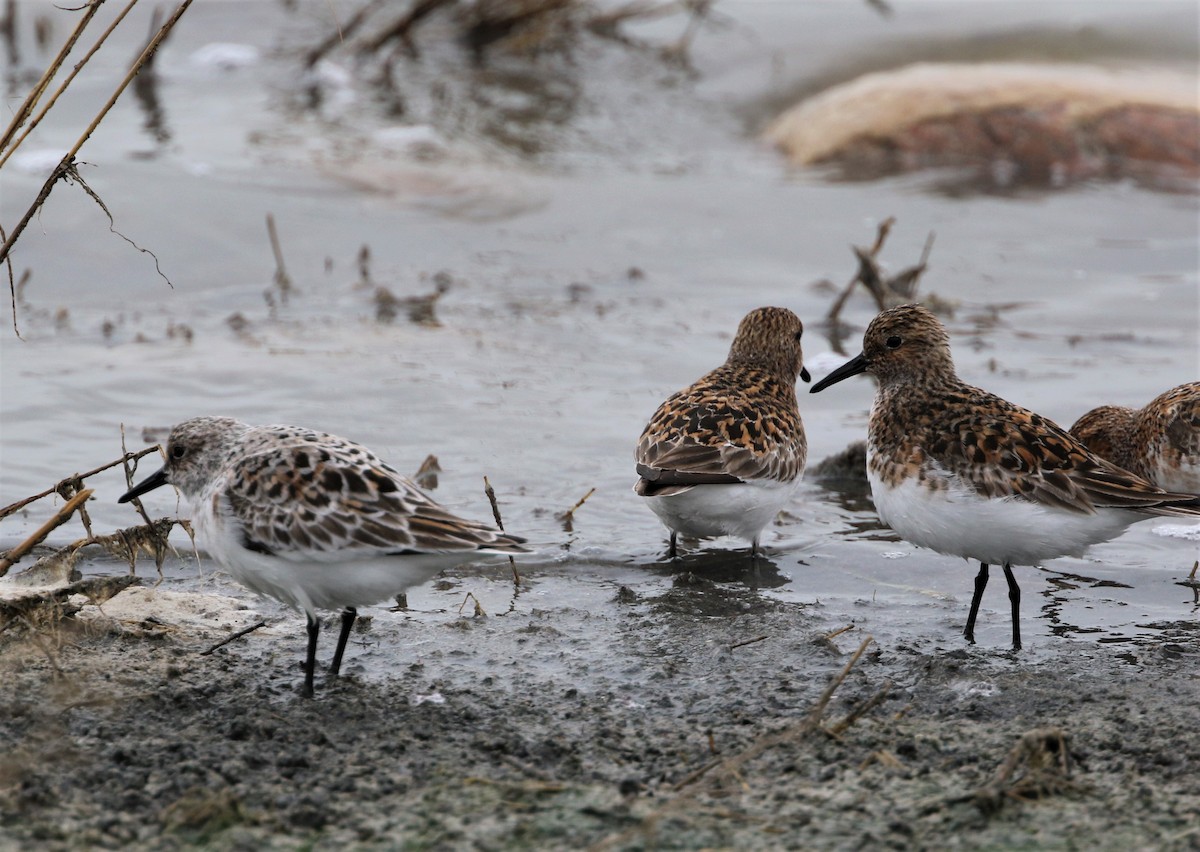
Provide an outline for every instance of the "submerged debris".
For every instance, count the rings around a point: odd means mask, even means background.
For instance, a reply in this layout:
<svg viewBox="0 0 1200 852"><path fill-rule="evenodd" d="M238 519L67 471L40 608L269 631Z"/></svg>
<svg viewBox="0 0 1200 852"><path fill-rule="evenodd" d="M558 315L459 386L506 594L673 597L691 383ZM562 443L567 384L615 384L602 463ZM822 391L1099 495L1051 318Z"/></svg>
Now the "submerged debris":
<svg viewBox="0 0 1200 852"><path fill-rule="evenodd" d="M441 468L437 457L430 453L421 464L413 478L414 482L423 489L430 490L436 490L439 484L438 475L443 472Z"/></svg>
<svg viewBox="0 0 1200 852"><path fill-rule="evenodd" d="M429 328L441 328L441 323L436 314L436 305L441 296L450 289L449 279L435 276L435 291L419 296L397 297L387 287L381 286L377 287L373 296L376 312L376 320L381 323L388 324L392 323L402 310L410 323Z"/></svg>
<svg viewBox="0 0 1200 852"><path fill-rule="evenodd" d="M918 300L917 289L920 277L926 270L935 235L930 231L918 263L890 276L883 271L877 259L895 221L895 217L888 217L879 223L875 241L869 249L850 246L858 260L858 269L832 305L826 319L826 331L832 349L842 355L846 354L843 344L848 329L840 320L840 312L856 286L860 284L871 294L878 310L882 311L903 304L919 301L937 314L953 316L956 304L931 293ZM832 284L823 281L824 286L832 288Z"/></svg>
<svg viewBox="0 0 1200 852"><path fill-rule="evenodd" d="M570 533L573 532L573 525L574 515L577 510L582 507L587 500L595 493L596 488L592 487L568 510L557 516L557 519L562 525L564 532Z"/></svg>
<svg viewBox="0 0 1200 852"><path fill-rule="evenodd" d="M596 72L597 47L603 44L646 57L646 68L670 66L679 69L683 79L690 75L690 48L696 34L711 19L711 0L637 0L617 6L601 0L410 0L406 4L361 0L355 9L301 56L305 72L297 96L298 106L309 111L338 110L347 84L370 89L369 102L391 118L451 139L467 134L522 157L535 157L562 145L562 129L592 113L581 107L612 82L612 73ZM628 25L661 18L680 19L682 30L679 38L649 41L629 33ZM646 85L647 75L630 72L626 81L633 86Z"/></svg>
<svg viewBox="0 0 1200 852"><path fill-rule="evenodd" d="M842 451L827 457L806 472L806 477L817 482L834 483L848 483L866 485L867 481L866 454L866 440L854 441Z"/></svg>

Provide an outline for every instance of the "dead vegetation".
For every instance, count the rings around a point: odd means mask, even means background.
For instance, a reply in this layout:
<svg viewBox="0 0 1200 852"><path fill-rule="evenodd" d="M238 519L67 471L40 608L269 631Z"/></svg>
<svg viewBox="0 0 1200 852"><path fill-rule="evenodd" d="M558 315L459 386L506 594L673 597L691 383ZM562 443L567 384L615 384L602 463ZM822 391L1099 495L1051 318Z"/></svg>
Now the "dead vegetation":
<svg viewBox="0 0 1200 852"><path fill-rule="evenodd" d="M1040 728L1025 733L1014 746L992 782L979 789L974 796L975 804L985 814L992 814L998 811L1006 801L1027 801L1077 791L1081 786L1071 778L1071 758L1066 735L1059 728Z"/></svg>
<svg viewBox="0 0 1200 852"><path fill-rule="evenodd" d="M44 206L52 191L60 182L77 186L98 205L108 220L110 230L138 250L150 254L159 275L170 284L158 265L158 258L118 231L106 204L79 174L77 157L82 147L96 130L120 97L143 69L150 67L156 52L193 1L183 0L150 37L108 99L46 178L40 190L19 221L10 229L0 225L0 263L7 268L12 310L12 326L15 334L20 337L16 286L11 254L13 248L26 228ZM99 2L87 3L71 11L80 12L79 20L45 70L32 86L0 136L0 170L50 111L94 55L121 24L139 0L130 0L112 23L98 34L86 50L80 48L84 35L93 31L95 18L103 4ZM15 6L11 6L3 24L7 31L11 59L14 52L16 19Z"/></svg>
<svg viewBox="0 0 1200 852"><path fill-rule="evenodd" d="M870 248L850 246L858 261L857 270L832 304L825 320L826 333L832 349L843 356L847 354L843 344L849 328L841 321L841 311L855 289L860 285L871 295L878 312L903 304L919 301L938 314L952 316L955 304L932 293L918 299L917 292L920 279L926 270L935 235L932 231L927 238L920 260L914 265L903 269L894 275L888 275L879 262L878 257L895 222L895 217L887 217L878 225L876 239ZM834 285L826 280L814 285L823 289L833 289Z"/></svg>
<svg viewBox="0 0 1200 852"><path fill-rule="evenodd" d="M165 517L152 521L138 501L133 501L143 523L100 535L94 530L86 506L94 491L84 487L85 480L119 465L123 468L127 488L132 486L138 460L151 453L161 453L160 447L155 446L134 453L126 452L119 458L85 472L66 477L45 490L0 509L0 520L21 512L45 498L57 495L66 501L53 515L15 547L0 555L0 577L34 551L52 532L77 517L85 532L84 536L37 559L31 566L9 579L6 588L0 592L0 632L18 621L32 627L35 621L56 622L78 610L67 605L69 597L82 594L96 601L106 600L134 582L138 556L153 557L160 578L165 557L174 551L168 542L169 532L178 525L191 535L190 526L186 520ZM128 561L130 572L127 577L82 577L74 568L83 550L96 546L115 558Z"/></svg>
<svg viewBox="0 0 1200 852"><path fill-rule="evenodd" d="M614 83L631 90L661 83L660 77L676 76L680 82L693 77L690 49L704 26L717 22L712 0L635 0L618 5L597 0L407 0L402 4L365 0L343 17L327 22L328 34L300 53L305 81L295 94L295 107L311 113L338 115L338 99L324 72L337 65L339 80L349 71L377 114L398 122L435 127L445 138L475 140L488 150L531 160L550 156L587 136L579 125L629 106L628 92L613 90ZM679 36L649 39L635 33L640 23L677 19ZM643 74L619 58L634 55Z"/></svg>
<svg viewBox="0 0 1200 852"><path fill-rule="evenodd" d="M616 7L589 0L410 0L398 15L395 3L367 0L330 34L304 54L304 63L310 68L333 53L344 49L358 56L380 55L385 61L384 72L393 81L397 59L420 60L430 41L448 32L457 46L479 66L503 54L534 58L549 53L571 54L580 48L582 37L589 35L630 46L658 50L663 57L687 64L688 49L699 26L709 17L715 0L633 0ZM682 15L687 21L679 40L656 48L624 31L627 23ZM433 33L423 45L418 35Z"/></svg>
<svg viewBox="0 0 1200 852"><path fill-rule="evenodd" d="M497 526L503 533L505 530L495 493L486 474L483 479L485 495L489 502ZM509 554L508 559L512 573L514 590L513 606L515 606L516 596L520 593L521 579L513 557Z"/></svg>

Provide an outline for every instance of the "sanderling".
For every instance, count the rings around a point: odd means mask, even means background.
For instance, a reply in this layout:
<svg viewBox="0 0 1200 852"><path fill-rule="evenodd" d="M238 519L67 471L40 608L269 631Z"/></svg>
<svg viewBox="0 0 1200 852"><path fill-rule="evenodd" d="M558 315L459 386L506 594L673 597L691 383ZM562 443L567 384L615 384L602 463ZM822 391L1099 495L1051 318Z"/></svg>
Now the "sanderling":
<svg viewBox="0 0 1200 852"><path fill-rule="evenodd" d="M813 393L861 372L872 372L880 382L868 422L868 476L879 517L910 543L981 562L964 634L973 644L975 621L991 563L1003 565L1011 601L1014 650L1020 648L1019 613L1020 591L1010 566L1035 565L1057 556L1080 556L1088 546L1117 537L1128 525L1152 515L1200 516L1200 499L1197 495L1167 492L1099 457L1050 420L962 382L955 373L946 331L934 315L919 305L905 305L879 313L866 330L862 353L812 386Z"/></svg>
<svg viewBox="0 0 1200 852"><path fill-rule="evenodd" d="M256 592L270 596L306 612L308 637L304 693L312 696L318 627L317 609L343 609L341 632L329 673L336 677L358 606L372 605L424 582L443 569L482 554L523 552L522 539L450 513L365 447L333 435L286 425L252 426L226 417L198 417L177 424L169 434L166 466L118 498L123 503L168 483L178 488L192 505L191 521L202 546L242 584Z"/></svg>
<svg viewBox="0 0 1200 852"><path fill-rule="evenodd" d="M636 469L641 478L634 488L670 531L669 555L675 556L677 534L698 537L730 535L750 540L752 554L757 553L760 533L794 494L805 465L807 445L795 394L796 378L811 379L802 362L802 323L794 313L784 308L766 307L753 310L741 322L725 363L661 404L643 431L636 449Z"/></svg>
<svg viewBox="0 0 1200 852"><path fill-rule="evenodd" d="M1165 392L1139 410L1115 406L1104 406L1093 409L1076 421L1069 431L1093 452L1167 490L1200 494L1200 382L1189 382Z"/></svg>

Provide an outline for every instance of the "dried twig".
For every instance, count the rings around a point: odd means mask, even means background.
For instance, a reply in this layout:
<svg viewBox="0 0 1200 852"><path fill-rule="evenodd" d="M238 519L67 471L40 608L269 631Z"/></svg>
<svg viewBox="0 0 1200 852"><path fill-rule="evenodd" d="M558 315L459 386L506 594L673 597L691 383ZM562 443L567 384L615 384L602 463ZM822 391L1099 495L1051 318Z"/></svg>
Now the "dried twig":
<svg viewBox="0 0 1200 852"><path fill-rule="evenodd" d="M1026 732L1011 750L993 782L977 790L973 799L983 813L990 814L998 810L1007 799L1026 800L1064 793L1079 788L1070 778L1071 766L1067 737L1059 728L1041 728ZM1014 781L1013 776L1020 764L1025 764L1025 772Z"/></svg>
<svg viewBox="0 0 1200 852"><path fill-rule="evenodd" d="M49 520L22 543L8 552L0 562L0 577L4 576L12 565L18 561L55 529L64 523L90 498L93 493L92 489L85 489L76 494Z"/></svg>
<svg viewBox="0 0 1200 852"><path fill-rule="evenodd" d="M487 614L477 597L471 592L467 592L462 603L457 611L460 616L468 601L474 601L474 610L473 615L476 617L486 617Z"/></svg>
<svg viewBox="0 0 1200 852"><path fill-rule="evenodd" d="M852 623L848 625L830 633L823 637L826 641L830 641L838 636L855 629L856 625Z"/></svg>
<svg viewBox="0 0 1200 852"><path fill-rule="evenodd" d="M311 68L330 51L343 44L346 38L354 33L374 10L390 0L372 0L360 8L343 24L336 26L333 33L306 54L304 62L307 68Z"/></svg>
<svg viewBox="0 0 1200 852"><path fill-rule="evenodd" d="M486 475L484 476L485 494L489 501L497 527L503 532L505 531L504 525L502 520L495 493ZM519 589L520 585L520 577L516 567L514 558L510 554L508 558L513 577L514 586Z"/></svg>
<svg viewBox="0 0 1200 852"><path fill-rule="evenodd" d="M423 19L441 6L445 5L450 0L417 0L411 8L391 25L366 42L365 47L367 51L376 51L393 38L398 39L406 46L410 53L415 53L415 48L410 35L412 28Z"/></svg>
<svg viewBox="0 0 1200 852"><path fill-rule="evenodd" d="M761 635L754 638L735 643L730 646L730 650L732 650L752 644L766 640L769 636L765 635Z"/></svg>
<svg viewBox="0 0 1200 852"><path fill-rule="evenodd" d="M101 3L90 3L76 27L61 48L58 54L51 62L27 96L25 102L18 108L0 140L0 151L15 149L16 145L9 147L16 133L32 113L34 108L82 34L100 8ZM84 61L91 56L90 52ZM0 160L1 166L5 160ZM106 32L102 38L107 36Z"/></svg>
<svg viewBox="0 0 1200 852"><path fill-rule="evenodd" d="M19 137L12 141L12 136L29 115L24 111L27 105L32 110L31 98L36 101L54 76L93 16L102 4L92 3L59 53L38 82L0 140L0 168L40 123L60 97L139 0L130 0L81 59L73 65L69 74L50 97L37 115L30 120L29 125Z"/></svg>
<svg viewBox="0 0 1200 852"><path fill-rule="evenodd" d="M127 489L131 489L134 485L134 474L136 470L136 464L132 468L128 463L130 456L126 445L124 423L120 423L121 445L123 456L121 461L125 475ZM140 498L133 498L132 502L141 517L148 525L153 523L141 502ZM161 451L161 447L157 445L148 449ZM138 457L146 452L142 450Z"/></svg>
<svg viewBox="0 0 1200 852"><path fill-rule="evenodd" d="M845 327L840 320L840 313L854 288L860 284L870 292L879 311L916 300L916 290L920 277L926 270L935 235L932 231L927 238L919 263L890 277L885 276L876 260L895 222L895 217L888 217L879 224L874 244L868 250L855 246L851 247L858 260L858 268L854 276L835 300L826 317L826 329L831 346L836 353L846 355L843 344ZM933 300L944 308L951 307L932 296Z"/></svg>
<svg viewBox="0 0 1200 852"><path fill-rule="evenodd" d="M595 493L596 488L592 486L585 495L576 502L570 509L558 516L557 520L562 523L564 531L569 533L573 531L573 523L574 513Z"/></svg>
<svg viewBox="0 0 1200 852"><path fill-rule="evenodd" d="M281 303L286 305L290 294L293 289L292 281L286 271L284 260L273 214L269 213L266 216L266 222L270 243L276 264L276 270L273 277L273 284L279 289Z"/></svg>
<svg viewBox="0 0 1200 852"><path fill-rule="evenodd" d="M58 181L66 179L75 179L94 200L98 202L109 216L111 228L112 218L97 195L89 189L79 176L77 171L76 156L83 145L91 136L142 67L151 59L158 47L191 4L193 0L182 0L178 7L149 42L110 97L85 130L48 176L37 196L12 232L5 239L0 251L0 264L6 261L13 247L31 220L41 209ZM170 283L158 268L158 262L155 256L156 268L161 276Z"/></svg>
<svg viewBox="0 0 1200 852"><path fill-rule="evenodd" d="M830 727L829 732L837 737L855 723L859 719L883 701L889 693L893 685L892 681L888 680L873 696L860 704L841 720Z"/></svg>
<svg viewBox="0 0 1200 852"><path fill-rule="evenodd" d="M135 461L149 454L161 450L157 445L134 453L127 453L121 458L100 466L81 474L77 474L61 480L49 489L0 509L0 520L29 504L53 494L58 494L68 499L77 492L81 486L82 481L98 473L118 465L126 465L131 461ZM131 486L129 469L126 468L127 480Z"/></svg>
<svg viewBox="0 0 1200 852"><path fill-rule="evenodd" d="M190 525L178 519L164 517L146 524L118 530L111 534L103 536L91 536L73 543L69 548L74 551L90 545L98 545L115 557L128 559L131 574L136 570L136 556L142 552L148 552L154 557L158 574L162 577L162 568L166 555L171 549L168 539L170 532L177 523L191 535Z"/></svg>
<svg viewBox="0 0 1200 852"><path fill-rule="evenodd" d="M222 647L233 642L266 625L265 619L260 621L229 636L200 653L201 656L210 655Z"/></svg>
<svg viewBox="0 0 1200 852"><path fill-rule="evenodd" d="M859 269L836 300L827 315L827 322L833 325L839 322L840 313L846 301L856 285L861 281L864 271L863 256L873 260L880 250L895 222L895 217L888 217L879 224L875 242L871 249L864 253L856 249L860 262ZM870 274L870 268L868 267L867 273Z"/></svg>

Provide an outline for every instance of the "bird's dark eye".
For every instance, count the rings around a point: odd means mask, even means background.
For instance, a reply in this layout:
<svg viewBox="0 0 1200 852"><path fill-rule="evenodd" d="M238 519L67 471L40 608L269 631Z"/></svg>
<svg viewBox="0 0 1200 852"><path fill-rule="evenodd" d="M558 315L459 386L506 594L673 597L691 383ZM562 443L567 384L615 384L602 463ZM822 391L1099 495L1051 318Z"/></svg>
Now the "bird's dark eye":
<svg viewBox="0 0 1200 852"><path fill-rule="evenodd" d="M183 459L186 454L186 449L183 445L177 444L170 448L169 453L172 459L177 460Z"/></svg>
<svg viewBox="0 0 1200 852"><path fill-rule="evenodd" d="M802 332L797 332L795 335L795 339L796 341L800 341L802 337Z"/></svg>
<svg viewBox="0 0 1200 852"><path fill-rule="evenodd" d="M900 347L902 343L901 337L892 335L884 342L889 349L896 349Z"/></svg>

